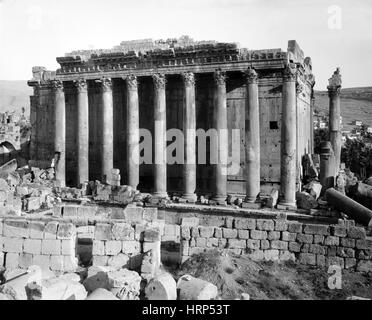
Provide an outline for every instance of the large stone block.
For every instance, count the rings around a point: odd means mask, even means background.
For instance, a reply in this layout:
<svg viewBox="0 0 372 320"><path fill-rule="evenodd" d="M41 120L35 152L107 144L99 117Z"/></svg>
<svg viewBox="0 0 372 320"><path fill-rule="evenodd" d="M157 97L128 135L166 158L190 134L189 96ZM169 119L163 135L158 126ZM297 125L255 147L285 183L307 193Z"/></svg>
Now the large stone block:
<svg viewBox="0 0 372 320"><path fill-rule="evenodd" d="M297 242L290 242L289 241L288 246L289 251L294 252L300 252L301 250L301 244Z"/></svg>
<svg viewBox="0 0 372 320"><path fill-rule="evenodd" d="M129 240L127 241L122 241L122 252L126 254L139 254L141 250L140 242L138 241L133 240Z"/></svg>
<svg viewBox="0 0 372 320"><path fill-rule="evenodd" d="M249 239L249 230L239 229L238 230L238 238L241 239Z"/></svg>
<svg viewBox="0 0 372 320"><path fill-rule="evenodd" d="M105 255L105 241L99 240L93 240L93 242L92 255L97 256L101 256Z"/></svg>
<svg viewBox="0 0 372 320"><path fill-rule="evenodd" d="M207 245L207 238L200 237L196 237L195 239L196 243L196 246L199 247L206 247Z"/></svg>
<svg viewBox="0 0 372 320"><path fill-rule="evenodd" d="M351 238L340 238L341 246L345 247L354 248L356 245L356 240ZM358 239L357 241L359 241Z"/></svg>
<svg viewBox="0 0 372 320"><path fill-rule="evenodd" d="M326 255L327 252L327 248L324 246L316 244L310 244L309 247L309 252L312 253L319 255Z"/></svg>
<svg viewBox="0 0 372 320"><path fill-rule="evenodd" d="M256 250L260 249L260 240L248 239L247 242L247 248L251 249L252 250Z"/></svg>
<svg viewBox="0 0 372 320"><path fill-rule="evenodd" d="M301 243L312 243L313 241L313 235L305 234L297 234L297 241Z"/></svg>
<svg viewBox="0 0 372 320"><path fill-rule="evenodd" d="M278 231L270 231L269 230L267 239L270 240L279 240L281 236L280 232Z"/></svg>
<svg viewBox="0 0 372 320"><path fill-rule="evenodd" d="M75 238L76 234L76 230L74 225L71 223L59 223L58 228L57 235L57 239L71 239Z"/></svg>
<svg viewBox="0 0 372 320"><path fill-rule="evenodd" d="M144 232L144 241L147 242L156 242L161 240L160 235L160 233L158 229L146 229Z"/></svg>
<svg viewBox="0 0 372 320"><path fill-rule="evenodd" d="M316 224L305 224L303 227L303 232L306 234L311 234L316 235L314 234L321 235L329 235L329 226Z"/></svg>
<svg viewBox="0 0 372 320"><path fill-rule="evenodd" d="M332 257L327 257L326 261L327 265L327 267L331 266L332 265L337 265L341 267L342 268L344 268L344 259L340 257L334 256L330 256Z"/></svg>
<svg viewBox="0 0 372 320"><path fill-rule="evenodd" d="M257 219L256 222L256 226L257 230L272 231L273 231L275 226L274 227L274 222L273 220L263 219Z"/></svg>
<svg viewBox="0 0 372 320"><path fill-rule="evenodd" d="M125 220L129 222L137 223L141 223L143 220L143 213L144 209L145 208L136 206L129 205L125 208L124 212Z"/></svg>
<svg viewBox="0 0 372 320"><path fill-rule="evenodd" d="M42 240L40 239L26 239L24 240L23 249L25 253L34 254L41 254L41 244Z"/></svg>
<svg viewBox="0 0 372 320"><path fill-rule="evenodd" d="M19 253L9 252L6 253L5 262L5 268L8 270L15 269L19 267Z"/></svg>
<svg viewBox="0 0 372 320"><path fill-rule="evenodd" d="M321 235L314 235L314 244L323 244L324 242L325 236Z"/></svg>
<svg viewBox="0 0 372 320"><path fill-rule="evenodd" d="M348 237L358 239L365 239L366 237L366 230L362 227L351 227L347 229L347 231Z"/></svg>
<svg viewBox="0 0 372 320"><path fill-rule="evenodd" d="M109 257L104 255L105 256L98 255L100 256L96 255L93 255L93 261L92 265L95 266L107 266L108 260Z"/></svg>
<svg viewBox="0 0 372 320"><path fill-rule="evenodd" d="M155 208L149 207L145 208L144 207L143 214L143 220L148 221L153 221L157 219L158 211L158 209L154 207Z"/></svg>
<svg viewBox="0 0 372 320"><path fill-rule="evenodd" d="M256 221L255 219L245 218L236 218L234 221L234 228L237 229L247 229L252 230L256 228Z"/></svg>
<svg viewBox="0 0 372 320"><path fill-rule="evenodd" d="M62 255L69 255L74 256L75 254L76 248L75 244L76 244L75 240L72 239L68 240L65 239L61 241L61 251Z"/></svg>
<svg viewBox="0 0 372 320"><path fill-rule="evenodd" d="M355 250L351 248L337 247L337 256L339 256L345 258L355 258Z"/></svg>
<svg viewBox="0 0 372 320"><path fill-rule="evenodd" d="M214 227L212 226L201 226L200 225L199 230L200 237L204 237L206 238L213 237L214 233Z"/></svg>
<svg viewBox="0 0 372 320"><path fill-rule="evenodd" d="M357 264L357 271L361 272L365 272L367 273L372 272L372 261L360 260Z"/></svg>
<svg viewBox="0 0 372 320"><path fill-rule="evenodd" d="M272 240L271 243L271 248L274 249L284 250L288 250L288 242L277 240Z"/></svg>
<svg viewBox="0 0 372 320"><path fill-rule="evenodd" d="M97 223L95 227L94 238L96 240L110 240L113 238L112 231L113 227L109 224ZM115 223L114 226L116 225Z"/></svg>
<svg viewBox="0 0 372 320"><path fill-rule="evenodd" d="M268 240L260 240L260 249L265 250L269 249L270 247L270 241ZM257 240L252 240L255 241L259 241Z"/></svg>
<svg viewBox="0 0 372 320"><path fill-rule="evenodd" d="M29 235L31 239L43 239L44 237L44 232L45 224L44 222L34 221L30 221L28 227L29 225Z"/></svg>
<svg viewBox="0 0 372 320"><path fill-rule="evenodd" d="M345 269L355 268L354 267L356 266L357 262L358 261L354 258L345 258L344 261L344 265Z"/></svg>
<svg viewBox="0 0 372 320"><path fill-rule="evenodd" d="M285 231L283 231L282 234L281 239L284 241L292 241L290 242L296 241L297 233L293 233Z"/></svg>
<svg viewBox="0 0 372 320"><path fill-rule="evenodd" d="M330 246L338 246L339 244L339 237L331 236L327 236L324 241L324 244Z"/></svg>
<svg viewBox="0 0 372 320"><path fill-rule="evenodd" d="M340 226L336 225L338 226L331 226L331 235L339 237L346 237L347 235L347 230L344 226Z"/></svg>
<svg viewBox="0 0 372 320"><path fill-rule="evenodd" d="M20 238L10 238L4 237L3 240L3 249L5 252L12 253L19 253L23 252L23 247L24 239Z"/></svg>
<svg viewBox="0 0 372 320"><path fill-rule="evenodd" d="M58 222L54 221L50 221L45 225L44 234L44 239L56 239L57 236Z"/></svg>
<svg viewBox="0 0 372 320"><path fill-rule="evenodd" d="M214 237L217 238L223 238L222 228L215 228Z"/></svg>
<svg viewBox="0 0 372 320"><path fill-rule="evenodd" d="M105 251L106 255L116 255L120 253L122 248L122 242L117 240L109 240L105 242Z"/></svg>
<svg viewBox="0 0 372 320"><path fill-rule="evenodd" d="M256 240L267 239L267 233L266 231L256 230L251 230L250 232L250 236L251 238Z"/></svg>
<svg viewBox="0 0 372 320"><path fill-rule="evenodd" d="M233 249L236 248L241 248L243 249L247 247L247 245L246 240L234 239L230 239L232 238L228 239L228 247Z"/></svg>
<svg viewBox="0 0 372 320"><path fill-rule="evenodd" d="M44 239L43 241L42 239L42 251L41 251L43 255L60 255L61 253L61 240Z"/></svg>
<svg viewBox="0 0 372 320"><path fill-rule="evenodd" d="M302 231L302 223L294 221L287 221L288 227L288 231L294 233L301 233Z"/></svg>
<svg viewBox="0 0 372 320"><path fill-rule="evenodd" d="M18 264L21 269L26 269L32 265L32 254L26 253L20 253L19 255L19 259Z"/></svg>
<svg viewBox="0 0 372 320"><path fill-rule="evenodd" d="M5 237L20 238L28 238L29 236L28 221L24 220L5 220L3 224L3 234Z"/></svg>
<svg viewBox="0 0 372 320"><path fill-rule="evenodd" d="M275 220L275 231L287 231L288 227L287 221L285 220Z"/></svg>
<svg viewBox="0 0 372 320"><path fill-rule="evenodd" d="M207 247L218 247L219 242L219 238L214 238L210 237L212 238L207 238Z"/></svg>
<svg viewBox="0 0 372 320"><path fill-rule="evenodd" d="M195 227L199 226L199 218L193 217L186 217L182 218L181 222L181 226Z"/></svg>
<svg viewBox="0 0 372 320"><path fill-rule="evenodd" d="M223 236L223 238L229 239L232 238L236 238L237 236L237 230L235 229L226 228L222 228Z"/></svg>
<svg viewBox="0 0 372 320"><path fill-rule="evenodd" d="M123 241L124 240L134 240L135 236L135 231L129 223L115 223L112 227L112 239Z"/></svg>

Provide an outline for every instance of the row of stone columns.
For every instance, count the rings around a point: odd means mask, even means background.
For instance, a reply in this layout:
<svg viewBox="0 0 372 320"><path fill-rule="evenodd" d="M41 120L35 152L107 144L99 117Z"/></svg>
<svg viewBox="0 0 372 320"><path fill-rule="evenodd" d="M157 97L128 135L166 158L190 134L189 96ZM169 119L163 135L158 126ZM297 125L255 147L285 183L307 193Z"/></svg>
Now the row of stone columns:
<svg viewBox="0 0 372 320"><path fill-rule="evenodd" d="M285 70L283 78L283 91L281 144L281 189L283 197L280 204L285 207L295 207L296 174L296 69L289 66ZM259 200L260 186L260 130L258 88L258 79L256 71L249 67L246 73L246 111L245 115L246 141L245 149L246 159L245 179L246 183L246 205L254 204ZM191 202L196 202L196 121L195 98L195 78L193 73L187 72L182 74L183 84L183 126L185 146L185 163L183 167L183 200ZM227 196L227 170L228 150L226 90L226 74L218 69L214 74L214 111L213 126L219 134L218 150L210 150L218 153L218 161L215 165L215 189L213 200L219 204L224 204ZM166 97L165 93L166 81L165 75L157 73L152 76L154 87L155 156L154 173L154 195L160 197L167 197L166 133ZM139 181L139 151L138 147L139 139L139 110L137 78L132 75L125 78L127 92L126 125L127 142L126 151L128 170L127 184L137 188ZM75 85L77 89L78 131L77 144L78 148L77 175L79 184L89 180L89 131L88 108L88 93L86 79L75 80ZM113 165L113 103L111 79L103 78L96 81L101 83L102 127L101 151L102 159L102 179L109 182ZM59 158L56 164L57 179L61 181L61 185L65 185L65 101L62 82L57 80L54 82L55 102L55 150Z"/></svg>

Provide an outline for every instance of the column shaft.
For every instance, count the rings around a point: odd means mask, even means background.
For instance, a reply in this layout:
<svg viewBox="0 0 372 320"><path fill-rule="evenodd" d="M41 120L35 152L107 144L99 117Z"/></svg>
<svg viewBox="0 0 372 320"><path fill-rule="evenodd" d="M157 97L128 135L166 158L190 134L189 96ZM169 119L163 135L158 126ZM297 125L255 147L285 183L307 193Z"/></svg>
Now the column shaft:
<svg viewBox="0 0 372 320"><path fill-rule="evenodd" d="M218 70L214 74L215 85L214 96L214 128L217 130L219 139L218 150L210 150L210 152L218 152L218 162L215 166L215 193L212 199L218 204L222 205L226 204L227 192L227 171L228 149L227 126L227 116L226 93L226 74Z"/></svg>
<svg viewBox="0 0 372 320"><path fill-rule="evenodd" d="M340 119L341 113L340 104L341 82L341 77L339 68L337 68L333 75L329 80L328 92L329 94L329 139L331 143L335 158L335 164L336 169L335 171L337 177L340 168L341 154L341 144L342 146L341 136Z"/></svg>
<svg viewBox="0 0 372 320"><path fill-rule="evenodd" d="M77 172L78 186L81 186L82 183L89 181L89 119L88 115L89 111L88 100L88 93L87 82L83 79L75 81L75 85L77 89L77 108L78 116L77 151L78 155Z"/></svg>
<svg viewBox="0 0 372 320"><path fill-rule="evenodd" d="M185 162L183 168L183 194L182 198L188 202L196 202L196 197L195 191L196 187L196 149L195 145L196 135L196 123L195 100L195 81L194 74L190 72L182 74L184 83L183 118L183 131L185 140Z"/></svg>
<svg viewBox="0 0 372 320"><path fill-rule="evenodd" d="M127 133L127 143L126 147L127 165L128 168L127 173L127 184L136 189L139 183L139 113L138 90L137 77L132 75L126 78L127 96L126 115L127 127L126 125Z"/></svg>
<svg viewBox="0 0 372 320"><path fill-rule="evenodd" d="M101 166L102 180L107 183L111 183L111 177L113 166L113 105L112 86L111 79L107 78L101 78L101 87L102 91L101 95L102 99L102 131L101 150L102 160Z"/></svg>
<svg viewBox="0 0 372 320"><path fill-rule="evenodd" d="M166 105L165 84L166 82L164 74L153 74L154 88L154 110L155 132L155 153L154 176L154 196L158 197L163 198L167 197L167 175L166 152Z"/></svg>
<svg viewBox="0 0 372 320"><path fill-rule="evenodd" d="M247 74L247 93L245 119L245 140L246 171L246 197L245 201L249 203L255 203L260 192L260 136L259 113L258 85L257 80L257 73L252 69L248 69Z"/></svg>
<svg viewBox="0 0 372 320"><path fill-rule="evenodd" d="M52 83L54 89L55 109L55 115L54 119L55 125L54 146L55 150L55 160L56 158L55 167L55 175L56 180L60 181L61 188L62 186L63 188L66 184L65 172L66 174L65 165L65 161L66 127L65 104L65 98L63 86L63 82L55 79Z"/></svg>
<svg viewBox="0 0 372 320"><path fill-rule="evenodd" d="M296 135L296 84L297 72L295 67L287 66L284 72L282 98L282 111L281 134L281 191L282 197L278 207L280 209L287 209L296 208L296 176L297 172L296 163L296 146L297 142Z"/></svg>

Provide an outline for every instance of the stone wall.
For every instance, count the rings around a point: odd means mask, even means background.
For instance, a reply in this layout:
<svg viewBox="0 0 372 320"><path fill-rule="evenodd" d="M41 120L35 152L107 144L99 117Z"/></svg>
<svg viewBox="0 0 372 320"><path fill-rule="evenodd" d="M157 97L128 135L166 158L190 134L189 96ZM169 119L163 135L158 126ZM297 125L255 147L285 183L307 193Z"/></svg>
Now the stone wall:
<svg viewBox="0 0 372 320"><path fill-rule="evenodd" d="M344 268L352 268L356 267L361 270L372 261L372 240L367 240L365 229L357 226L351 221L344 221L340 220L339 224L329 225L304 223L279 219L231 218L227 217L223 226L199 226L199 218L183 218L181 228L181 246L180 253L182 261L187 260L190 256L207 250L218 249L225 250L238 254L246 254L253 259L258 260L284 261L288 260L297 261L303 264L324 267L331 265L338 265Z"/></svg>
<svg viewBox="0 0 372 320"><path fill-rule="evenodd" d="M76 232L75 226L71 223L52 221L47 222L35 220L0 218L0 266L4 266L8 269L26 269L31 265L38 265L42 268L50 269L54 271L72 271L76 269L78 262L75 256Z"/></svg>
<svg viewBox="0 0 372 320"><path fill-rule="evenodd" d="M370 270L372 263L372 240L367 239L365 228L356 226L353 220L340 220L336 223L331 224L307 217L307 220L293 221L297 217L280 214L262 214L259 218L255 212L246 216L215 211L208 213L183 212L180 208L171 210L129 205L124 208L99 205L90 206L73 204L63 206L54 208L53 217L33 218L20 218L0 217L0 266L25 269L30 265L35 264L57 271L72 271L77 265L77 246L79 238L90 238L92 242L92 264L133 269L144 269L142 273L149 273L161 259L176 262L184 262L194 254L216 249L241 255L247 255L255 260L285 261L290 260L313 266L326 267L330 265L338 265L344 268L355 268L362 271ZM175 252L169 252L166 244L174 244ZM149 252L156 253L156 257L148 257Z"/></svg>

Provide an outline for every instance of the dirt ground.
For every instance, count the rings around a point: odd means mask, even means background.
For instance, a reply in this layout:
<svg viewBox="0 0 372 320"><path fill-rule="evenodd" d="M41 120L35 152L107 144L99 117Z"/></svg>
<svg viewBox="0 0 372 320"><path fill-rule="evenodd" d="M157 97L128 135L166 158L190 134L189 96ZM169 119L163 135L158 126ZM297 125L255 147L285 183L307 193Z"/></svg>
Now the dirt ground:
<svg viewBox="0 0 372 320"><path fill-rule="evenodd" d="M306 266L291 262L280 263L274 262L256 262L251 260L245 256L235 256L215 251L194 256L183 264L181 268L172 272L177 278L184 274L188 274L211 282L217 286L222 299L231 299L240 298L241 293L248 293L251 300L264 300L268 299L273 300L343 300L352 296L357 296L372 299L372 273L365 274L348 270L342 270L342 289L328 289L328 278L332 275L327 273L327 269L323 269L318 267Z"/></svg>

